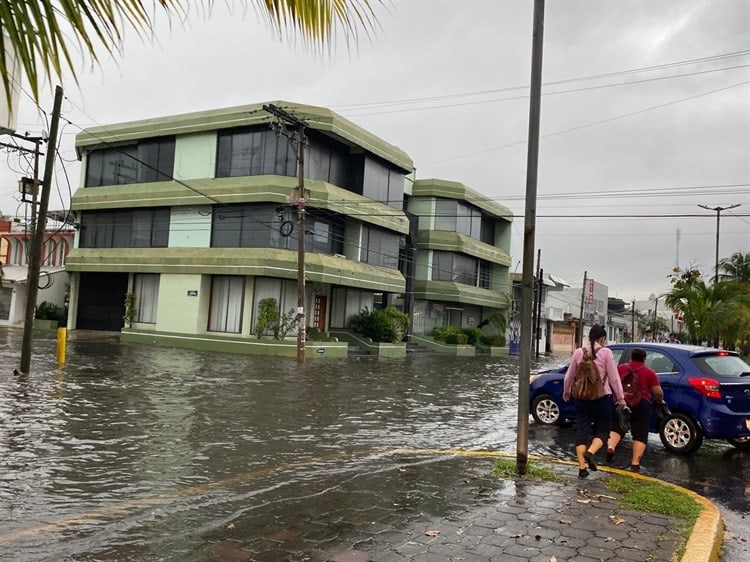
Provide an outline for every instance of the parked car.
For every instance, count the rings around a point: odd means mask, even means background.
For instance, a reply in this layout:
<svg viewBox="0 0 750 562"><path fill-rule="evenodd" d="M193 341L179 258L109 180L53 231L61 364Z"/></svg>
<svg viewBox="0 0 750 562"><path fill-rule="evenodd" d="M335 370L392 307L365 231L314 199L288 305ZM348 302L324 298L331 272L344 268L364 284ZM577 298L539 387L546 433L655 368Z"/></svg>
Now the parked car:
<svg viewBox="0 0 750 562"><path fill-rule="evenodd" d="M646 365L656 371L672 414L660 422L652 415L650 432L658 433L664 446L675 453L690 454L697 450L705 439L724 439L739 449L750 449L750 366L735 352L697 346L638 342L609 345L618 364L628 362L633 348L640 347L646 351ZM532 375L530 389L531 414L536 422L542 424L559 424L575 418L574 401L564 402L562 398L564 373L568 370L566 366Z"/></svg>

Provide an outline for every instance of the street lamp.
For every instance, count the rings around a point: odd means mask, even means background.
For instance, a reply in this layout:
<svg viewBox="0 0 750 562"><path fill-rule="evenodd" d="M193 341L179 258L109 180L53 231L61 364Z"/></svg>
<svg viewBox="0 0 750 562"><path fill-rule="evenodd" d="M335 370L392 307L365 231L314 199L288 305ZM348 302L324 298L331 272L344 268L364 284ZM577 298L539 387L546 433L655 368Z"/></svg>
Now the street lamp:
<svg viewBox="0 0 750 562"><path fill-rule="evenodd" d="M715 272L714 283L717 283L719 279L718 277L719 255L719 243L720 231L719 227L720 221L720 215L721 211L732 209L740 206L740 204L735 204L730 206L724 207L709 207L705 205L699 205L698 206L704 209L708 210L712 210L716 212L716 233L715 266Z"/></svg>

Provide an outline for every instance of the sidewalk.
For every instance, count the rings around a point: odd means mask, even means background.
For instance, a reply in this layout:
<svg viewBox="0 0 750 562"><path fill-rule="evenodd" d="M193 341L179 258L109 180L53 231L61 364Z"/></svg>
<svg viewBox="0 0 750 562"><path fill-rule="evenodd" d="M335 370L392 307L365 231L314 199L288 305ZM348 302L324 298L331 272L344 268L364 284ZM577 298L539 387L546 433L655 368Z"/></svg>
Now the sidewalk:
<svg viewBox="0 0 750 562"><path fill-rule="evenodd" d="M320 513L316 521L321 527L346 526L346 543L324 540L314 532L282 534L243 544L242 550L252 552L248 559L239 555L237 559L257 561L300 560L338 562L381 562L400 561L423 562L476 561L520 562L673 561L684 542L678 520L666 515L628 511L620 507L618 494L609 492L604 482L616 474L637 478L649 477L604 467L584 479L577 479L577 466L547 459L534 461L535 465L553 470L562 477L556 482L491 477L486 474L493 457L509 455L472 451L403 451L408 455L455 455L450 461L450 469L462 475L460 489L427 491L444 502L444 515L417 513L403 514L405 505L393 505L387 514L381 505L343 506L339 512ZM680 491L695 498L703 508L680 562L716 562L724 528L717 507L693 492L677 487ZM430 484L418 483L415 478L413 485L415 493L423 496ZM398 469L407 480L412 470L407 462ZM412 473L425 475L423 465Z"/></svg>

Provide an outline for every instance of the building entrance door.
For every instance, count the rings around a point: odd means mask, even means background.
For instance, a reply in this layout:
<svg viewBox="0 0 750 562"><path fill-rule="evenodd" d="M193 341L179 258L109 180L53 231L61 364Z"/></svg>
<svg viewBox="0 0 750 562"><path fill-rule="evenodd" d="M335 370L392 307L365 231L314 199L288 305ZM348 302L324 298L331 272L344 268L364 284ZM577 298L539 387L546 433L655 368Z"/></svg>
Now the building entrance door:
<svg viewBox="0 0 750 562"><path fill-rule="evenodd" d="M313 325L322 332L325 332L327 300L327 297L322 295L315 295L313 315Z"/></svg>

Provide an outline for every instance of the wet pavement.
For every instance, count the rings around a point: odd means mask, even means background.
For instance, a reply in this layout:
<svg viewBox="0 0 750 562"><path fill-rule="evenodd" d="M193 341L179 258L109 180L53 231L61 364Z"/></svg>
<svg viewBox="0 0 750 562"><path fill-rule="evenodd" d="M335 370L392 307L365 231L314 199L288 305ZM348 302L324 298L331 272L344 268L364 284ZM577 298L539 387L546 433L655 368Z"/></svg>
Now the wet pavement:
<svg viewBox="0 0 750 562"><path fill-rule="evenodd" d="M111 338L76 338L69 341L67 364L56 365L54 337L36 339L31 374L23 378L9 375L19 362L20 332L0 329L0 357L5 368L0 385L0 559L12 561L59 560L316 560L382 555L418 560L423 547L406 548L413 542L429 548L468 546L469 537L488 527L482 522L521 505L540 519L575 531L579 515L552 517L549 510L579 508L577 478L551 492L520 482L487 479L491 461L438 454L398 453L407 450L485 449L512 453L516 447L517 367L512 361L490 358L411 357L393 361L321 360L299 365L287 359L263 358L124 345ZM533 545L524 544L536 527L505 533L520 548L560 547L536 553L530 560L566 560L569 537L549 529L533 535ZM547 428L531 425L530 452L565 459L571 458L569 428ZM670 458L648 452L653 469ZM480 560L482 555L468 550L454 559ZM606 500L596 504L608 517L615 508ZM748 496L731 491L730 501L746 501ZM498 533L483 533L487 541L498 542ZM718 455L708 447L709 465ZM585 486L596 486L601 472ZM655 549L671 549L667 540Z"/></svg>

